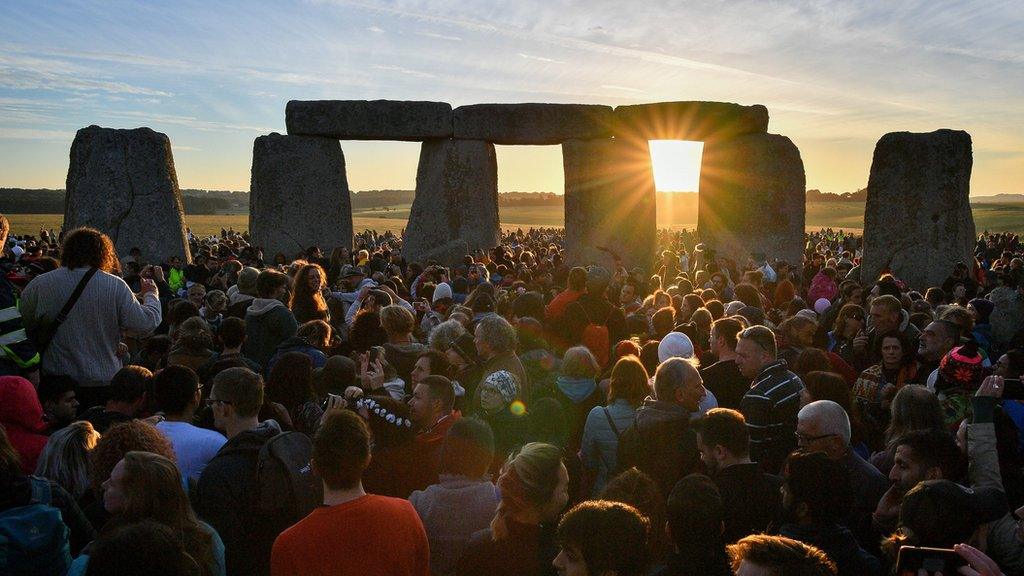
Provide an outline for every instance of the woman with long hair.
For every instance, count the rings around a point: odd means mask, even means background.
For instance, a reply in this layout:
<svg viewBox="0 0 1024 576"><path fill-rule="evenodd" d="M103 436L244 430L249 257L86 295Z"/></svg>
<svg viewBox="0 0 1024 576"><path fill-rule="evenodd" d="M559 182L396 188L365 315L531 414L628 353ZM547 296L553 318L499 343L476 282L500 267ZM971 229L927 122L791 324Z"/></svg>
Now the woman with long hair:
<svg viewBox="0 0 1024 576"><path fill-rule="evenodd" d="M288 352L280 357L270 372L266 385L266 399L262 416L283 420L282 424L295 430L313 436L324 413L316 400L313 384L313 365L309 356L301 352Z"/></svg>
<svg viewBox="0 0 1024 576"><path fill-rule="evenodd" d="M869 444L876 450L880 449L885 431L889 423L889 406L897 392L906 384L916 379L919 365L916 360L914 347L903 334L895 331L881 335L877 340L880 362L864 370L857 379L852 389L855 403L863 417L867 428Z"/></svg>
<svg viewBox="0 0 1024 576"><path fill-rule="evenodd" d="M558 550L555 540L556 520L568 502L569 473L562 462L562 450L549 444L529 443L514 457L507 462L497 482L497 486L502 498L489 530L478 534L471 540L458 564L456 572L459 576L501 576L505 575L528 576L553 573L552 562Z"/></svg>
<svg viewBox="0 0 1024 576"><path fill-rule="evenodd" d="M89 455L98 443L100 435L88 421L77 421L52 433L37 462L35 475L47 478L59 484L78 501L89 493L90 484L89 473Z"/></svg>
<svg viewBox="0 0 1024 576"><path fill-rule="evenodd" d="M935 394L922 385L906 385L897 392L891 403L889 422L884 438L884 448L872 454L869 460L881 473L888 475L892 468L897 441L905 434L917 430L934 430L948 432L942 405Z"/></svg>
<svg viewBox="0 0 1024 576"><path fill-rule="evenodd" d="M837 354L849 363L853 361L854 356L853 339L866 327L866 314L864 308L856 304L850 303L842 305L830 331L826 333L827 342L825 347L826 351Z"/></svg>
<svg viewBox="0 0 1024 576"><path fill-rule="evenodd" d="M632 425L635 412L650 393L648 373L638 358L632 354L619 359L612 369L606 406L597 406L591 409L584 426L581 453L583 465L590 473L595 475L591 492L593 496L599 494L617 467L617 450L619 438L624 431Z"/></svg>
<svg viewBox="0 0 1024 576"><path fill-rule="evenodd" d="M105 509L112 515L111 521L104 529L104 533L121 525L146 520L152 520L171 528L200 566L203 576L221 576L225 575L224 546L218 534L211 527L197 519L182 485L180 471L172 460L154 453L130 450L115 466L110 476L103 484ZM86 573L89 559L88 550L71 565L68 576L80 576Z"/></svg>
<svg viewBox="0 0 1024 576"><path fill-rule="evenodd" d="M193 316L182 322L174 337L173 345L166 364L185 366L196 371L215 357L213 332L208 322L199 316Z"/></svg>
<svg viewBox="0 0 1024 576"><path fill-rule="evenodd" d="M330 322L330 315L325 298L322 293L327 284L327 277L325 272L319 264L307 264L299 267L294 279L289 306L299 325L311 320L322 320Z"/></svg>

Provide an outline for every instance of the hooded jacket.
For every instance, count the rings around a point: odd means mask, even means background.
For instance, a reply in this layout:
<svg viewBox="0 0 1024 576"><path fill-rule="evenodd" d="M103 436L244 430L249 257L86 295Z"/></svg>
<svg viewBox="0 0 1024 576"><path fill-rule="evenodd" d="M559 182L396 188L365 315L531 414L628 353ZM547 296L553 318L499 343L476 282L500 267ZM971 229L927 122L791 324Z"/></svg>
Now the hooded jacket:
<svg viewBox="0 0 1024 576"><path fill-rule="evenodd" d="M32 383L20 376L0 376L0 424L5 430L11 444L20 456L22 471L26 474L33 474L38 458L46 444L48 438L44 434L46 426L43 416L43 410Z"/></svg>
<svg viewBox="0 0 1024 576"><path fill-rule="evenodd" d="M617 449L617 470L623 471L635 466L655 480L662 494L670 494L677 481L688 474L698 471L700 461L695 432L689 426L690 415L688 411L678 404L647 398L634 415L633 425L622 434Z"/></svg>
<svg viewBox="0 0 1024 576"><path fill-rule="evenodd" d="M246 339L243 350L246 356L261 366L267 367L277 348L281 343L296 335L298 325L291 311L280 300L264 298L255 298L246 312Z"/></svg>
<svg viewBox="0 0 1024 576"><path fill-rule="evenodd" d="M265 443L282 431L275 420L266 420L256 428L241 433L228 440L208 464L201 475L194 494L194 506L198 515L215 529L223 541L226 552L227 575L269 575L271 547L278 534L292 524L292 519L267 516L258 512L256 499L258 484L256 475L259 452Z"/></svg>

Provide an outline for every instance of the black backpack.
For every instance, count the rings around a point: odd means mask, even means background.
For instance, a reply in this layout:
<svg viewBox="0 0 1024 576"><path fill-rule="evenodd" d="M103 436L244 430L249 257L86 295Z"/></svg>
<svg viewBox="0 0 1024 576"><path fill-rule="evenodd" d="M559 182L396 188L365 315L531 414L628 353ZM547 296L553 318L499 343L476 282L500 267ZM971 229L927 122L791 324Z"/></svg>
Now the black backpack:
<svg viewBox="0 0 1024 576"><path fill-rule="evenodd" d="M322 503L323 493L321 480L313 471L311 466L312 442L307 435L297 432L283 432L273 437L260 448L257 464L257 482L258 486L257 507L262 514L290 518L294 523L303 518Z"/></svg>

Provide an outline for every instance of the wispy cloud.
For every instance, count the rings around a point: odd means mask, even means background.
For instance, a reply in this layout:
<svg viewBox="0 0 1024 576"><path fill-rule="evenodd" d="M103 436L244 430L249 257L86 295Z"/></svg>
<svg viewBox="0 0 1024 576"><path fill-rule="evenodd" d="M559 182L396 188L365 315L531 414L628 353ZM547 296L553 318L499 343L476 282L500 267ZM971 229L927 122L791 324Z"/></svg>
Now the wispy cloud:
<svg viewBox="0 0 1024 576"><path fill-rule="evenodd" d="M559 60L551 58L528 54L520 52L516 54L521 58L537 61L550 63L561 64L566 64L566 61Z"/></svg>
<svg viewBox="0 0 1024 576"><path fill-rule="evenodd" d="M416 32L416 35L425 37L430 38L443 40L450 41L461 42L463 39L460 37L452 35L448 35L431 32Z"/></svg>
<svg viewBox="0 0 1024 576"><path fill-rule="evenodd" d="M395 65L385 65L381 64L372 66L373 69L382 71L393 72L418 78L432 78L436 77L432 74Z"/></svg>
<svg viewBox="0 0 1024 576"><path fill-rule="evenodd" d="M366 29L366 30L375 34L384 34L385 30L379 27L375 26L371 26L367 28Z"/></svg>

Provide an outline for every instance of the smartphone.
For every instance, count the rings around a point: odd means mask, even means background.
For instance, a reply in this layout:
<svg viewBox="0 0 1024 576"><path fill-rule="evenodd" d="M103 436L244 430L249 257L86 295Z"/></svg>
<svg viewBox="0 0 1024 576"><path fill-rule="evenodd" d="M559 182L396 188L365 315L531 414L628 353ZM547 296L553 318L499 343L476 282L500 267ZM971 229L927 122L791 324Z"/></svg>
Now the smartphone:
<svg viewBox="0 0 1024 576"><path fill-rule="evenodd" d="M1006 400L1024 400L1024 385L1019 377L1015 379L1004 379L1004 382L1002 398Z"/></svg>
<svg viewBox="0 0 1024 576"><path fill-rule="evenodd" d="M923 547L903 546L898 551L896 576L918 576L921 570L928 574L941 573L945 575L957 574L960 567L966 566L966 561L952 549L944 549Z"/></svg>

